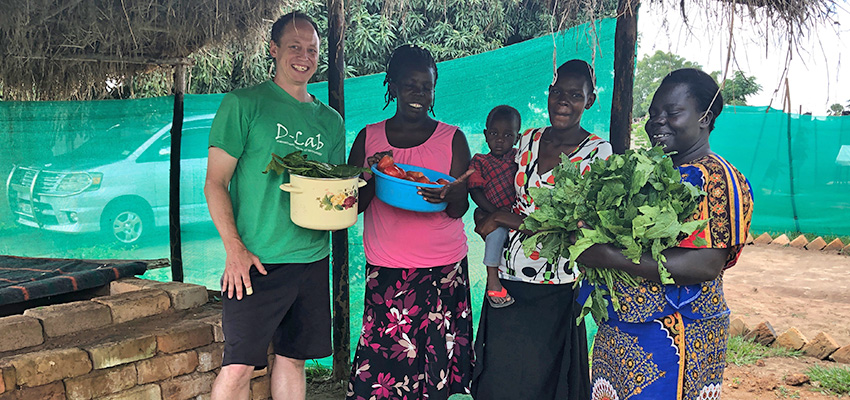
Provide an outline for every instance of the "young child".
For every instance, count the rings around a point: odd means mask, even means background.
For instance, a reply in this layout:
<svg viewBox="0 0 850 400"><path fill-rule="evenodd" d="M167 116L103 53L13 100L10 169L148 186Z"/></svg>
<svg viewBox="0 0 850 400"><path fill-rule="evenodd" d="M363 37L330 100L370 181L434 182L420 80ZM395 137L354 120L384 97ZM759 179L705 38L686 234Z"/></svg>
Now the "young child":
<svg viewBox="0 0 850 400"><path fill-rule="evenodd" d="M476 221L500 209L510 211L516 196L513 180L518 168L515 159L518 134L521 124L521 118L518 110L506 105L500 105L491 110L487 118L484 133L490 152L489 154L475 154L470 163L470 168L476 170L469 178L468 187L472 199L478 206L475 216ZM485 252L483 262L487 269L486 299L493 308L502 308L513 304L514 300L500 283L498 271L508 232L507 228L500 227L487 236L485 242Z"/></svg>

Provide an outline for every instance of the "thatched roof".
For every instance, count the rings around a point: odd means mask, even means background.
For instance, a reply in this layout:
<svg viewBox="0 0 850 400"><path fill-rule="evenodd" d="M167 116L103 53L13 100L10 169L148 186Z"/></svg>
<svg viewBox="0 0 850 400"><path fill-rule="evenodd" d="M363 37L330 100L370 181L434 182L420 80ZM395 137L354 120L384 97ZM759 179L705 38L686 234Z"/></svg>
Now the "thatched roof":
<svg viewBox="0 0 850 400"><path fill-rule="evenodd" d="M6 98L43 100L98 97L91 92L102 92L108 79L119 79L130 76L157 64L174 64L202 47L237 37L255 39L264 36L270 20L277 17L284 3L297 4L298 0L0 0L0 85ZM838 0L719 0L727 14L741 16L756 24L771 26L771 32L793 38L830 19ZM562 17L564 21L578 16L589 19L596 17L592 10L598 9L599 0L523 0L541 3ZM684 7L698 7L702 4L717 4L717 0L649 0L654 4L662 4L673 12L683 12ZM384 12L404 14L408 0L384 0ZM419 0L433 2L435 7L445 7L445 0Z"/></svg>
<svg viewBox="0 0 850 400"><path fill-rule="evenodd" d="M269 24L268 20L280 16L280 6L287 0L0 0L0 80L5 96L22 99L36 99L86 98L91 96L86 92L105 88L107 79L130 76L153 65L176 63L202 47L236 37L261 38Z"/></svg>

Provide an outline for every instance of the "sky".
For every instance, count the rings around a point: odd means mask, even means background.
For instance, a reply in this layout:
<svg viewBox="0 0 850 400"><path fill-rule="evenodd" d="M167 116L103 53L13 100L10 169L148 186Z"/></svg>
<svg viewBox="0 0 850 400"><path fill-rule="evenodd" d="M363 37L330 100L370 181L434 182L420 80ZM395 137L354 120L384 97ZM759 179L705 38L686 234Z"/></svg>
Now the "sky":
<svg viewBox="0 0 850 400"><path fill-rule="evenodd" d="M847 106L850 102L850 24L850 2L843 2L834 18L837 23L818 25L800 40L788 64L787 75L791 98L790 110L794 113L811 111L813 115L826 115L830 105L837 103ZM638 30L639 40L638 60L658 50L670 52L700 64L706 72L726 70L729 39L729 23L725 22L722 27L706 27L706 21L729 20L718 15L719 10L707 10L685 1L689 25L685 26L680 10L667 8L658 2L644 2L639 12ZM747 19L742 20L740 16L733 21L732 58L729 64L729 73L739 69L748 76L755 76L763 91L747 98L748 105L783 108L786 88L784 82L785 67L788 54L788 39L771 26L758 25Z"/></svg>

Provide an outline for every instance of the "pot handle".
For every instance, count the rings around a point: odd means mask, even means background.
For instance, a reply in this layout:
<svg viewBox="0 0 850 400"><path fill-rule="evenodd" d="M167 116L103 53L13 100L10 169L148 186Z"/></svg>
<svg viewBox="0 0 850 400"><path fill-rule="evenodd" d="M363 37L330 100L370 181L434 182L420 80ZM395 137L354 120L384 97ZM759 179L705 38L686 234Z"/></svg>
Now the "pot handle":
<svg viewBox="0 0 850 400"><path fill-rule="evenodd" d="M302 190L295 187L288 183L284 184L281 184L280 187L281 190L292 193L302 193Z"/></svg>
<svg viewBox="0 0 850 400"><path fill-rule="evenodd" d="M361 178L358 178L358 180L357 184L358 188L361 188L367 185L367 181Z"/></svg>

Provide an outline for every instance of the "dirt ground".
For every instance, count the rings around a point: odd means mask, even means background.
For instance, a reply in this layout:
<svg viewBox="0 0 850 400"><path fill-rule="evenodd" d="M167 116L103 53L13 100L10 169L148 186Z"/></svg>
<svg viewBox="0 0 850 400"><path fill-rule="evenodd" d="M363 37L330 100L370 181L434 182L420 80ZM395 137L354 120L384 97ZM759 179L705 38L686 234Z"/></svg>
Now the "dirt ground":
<svg viewBox="0 0 850 400"><path fill-rule="evenodd" d="M778 335L791 327L799 329L807 339L812 339L820 332L826 332L841 346L850 345L850 256L771 246L747 246L737 265L725 272L724 291L734 317L741 317L751 328L763 321L769 321ZM802 374L813 365L834 366L833 362L816 360L809 357L794 358L767 358L753 365L739 366L730 364L725 371L722 399L729 400L781 399L785 398L818 400L840 398L820 393L809 383L798 386L790 386L785 379L794 374ZM310 384L308 400L332 400L345 398L341 385Z"/></svg>
<svg viewBox="0 0 850 400"><path fill-rule="evenodd" d="M746 246L737 266L726 271L724 286L727 301L734 317L741 317L751 328L763 321L769 321L778 335L793 326L799 329L807 339L811 340L820 332L826 332L841 346L850 345L850 257L844 255L770 246ZM793 398L818 400L839 398L815 391L812 385L792 386L785 383L786 376L803 373L815 364L834 366L832 362L817 361L809 357L794 358L768 358L755 365L742 366L728 365L724 375L723 399L740 400Z"/></svg>
<svg viewBox="0 0 850 400"><path fill-rule="evenodd" d="M820 332L826 332L841 346L850 345L850 257L844 255L770 246L747 246L737 265L726 271L724 282L726 298L734 318L741 317L751 328L763 321L769 321L778 335L791 327L797 327L807 339L812 339Z"/></svg>

